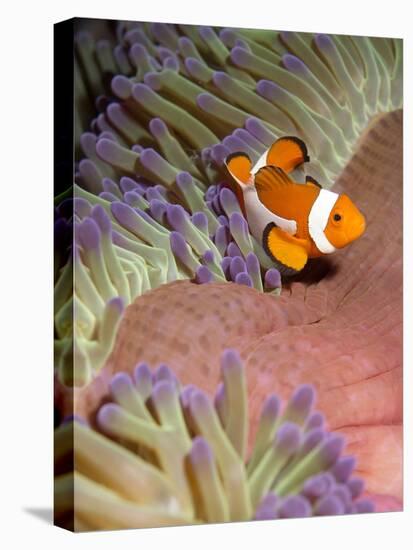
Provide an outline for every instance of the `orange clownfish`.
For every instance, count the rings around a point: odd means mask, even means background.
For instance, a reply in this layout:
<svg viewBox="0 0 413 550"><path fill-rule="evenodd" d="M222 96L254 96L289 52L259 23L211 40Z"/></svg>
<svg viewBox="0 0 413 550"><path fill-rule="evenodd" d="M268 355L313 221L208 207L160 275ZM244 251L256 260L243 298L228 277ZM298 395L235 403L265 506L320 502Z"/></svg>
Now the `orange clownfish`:
<svg viewBox="0 0 413 550"><path fill-rule="evenodd" d="M332 253L360 237L365 231L365 218L346 194L341 195L325 189L311 176L307 176L305 184L294 182L287 174L309 159L306 146L302 140L291 136L278 139L260 158L254 166L246 153L233 153L225 159L225 164L232 177L237 183L235 191L253 236L262 244L265 250L285 275L292 275L302 270L309 259Z"/></svg>

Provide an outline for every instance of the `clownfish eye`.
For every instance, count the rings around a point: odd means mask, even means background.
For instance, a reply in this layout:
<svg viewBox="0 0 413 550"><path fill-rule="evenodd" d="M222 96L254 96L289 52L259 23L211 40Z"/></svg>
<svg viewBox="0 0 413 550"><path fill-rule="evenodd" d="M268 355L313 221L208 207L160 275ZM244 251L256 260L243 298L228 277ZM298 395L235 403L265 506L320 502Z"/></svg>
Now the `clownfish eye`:
<svg viewBox="0 0 413 550"><path fill-rule="evenodd" d="M334 221L340 221L342 218L340 214L335 214L334 217Z"/></svg>

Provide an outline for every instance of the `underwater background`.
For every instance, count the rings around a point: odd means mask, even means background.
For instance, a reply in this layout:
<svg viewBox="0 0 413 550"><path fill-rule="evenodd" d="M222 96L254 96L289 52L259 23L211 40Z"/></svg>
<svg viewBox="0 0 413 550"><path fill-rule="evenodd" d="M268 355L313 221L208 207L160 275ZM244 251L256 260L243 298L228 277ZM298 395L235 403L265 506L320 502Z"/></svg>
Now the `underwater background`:
<svg viewBox="0 0 413 550"><path fill-rule="evenodd" d="M402 44L401 40L166 24L78 20L75 38L75 184L55 198L55 284L56 522L77 530L87 530L324 515L400 509L402 505L401 441L402 393L401 368L402 310ZM261 245L251 234L222 164L230 152L245 151L255 162L272 142L283 135L294 135L306 142L311 161L297 177L313 176L326 188L351 193L367 217L367 233L352 247L327 260L314 260L299 277L284 281ZM74 465L69 442L74 438ZM73 491L77 507L73 519Z"/></svg>

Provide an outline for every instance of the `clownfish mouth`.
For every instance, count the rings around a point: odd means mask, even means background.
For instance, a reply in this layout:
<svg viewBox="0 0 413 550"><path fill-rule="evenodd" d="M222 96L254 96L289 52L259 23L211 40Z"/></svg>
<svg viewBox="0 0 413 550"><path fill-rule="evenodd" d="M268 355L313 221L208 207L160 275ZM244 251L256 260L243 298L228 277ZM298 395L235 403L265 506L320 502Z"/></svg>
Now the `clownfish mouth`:
<svg viewBox="0 0 413 550"><path fill-rule="evenodd" d="M355 220L353 222L346 231L346 235L349 243L354 241L363 235L365 231L366 227L366 222L364 217L361 213L360 216Z"/></svg>

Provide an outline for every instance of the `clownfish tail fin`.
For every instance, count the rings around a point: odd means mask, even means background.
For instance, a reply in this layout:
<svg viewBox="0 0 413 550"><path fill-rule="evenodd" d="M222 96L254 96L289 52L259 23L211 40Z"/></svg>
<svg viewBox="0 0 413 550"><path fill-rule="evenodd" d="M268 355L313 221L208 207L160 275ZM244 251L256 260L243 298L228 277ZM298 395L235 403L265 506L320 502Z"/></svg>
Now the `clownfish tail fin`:
<svg viewBox="0 0 413 550"><path fill-rule="evenodd" d="M243 195L242 187L252 183L251 175L252 163L247 154L242 152L234 152L227 156L224 163L228 171L232 178L230 185L235 194L245 217L246 217L246 212L245 203Z"/></svg>
<svg viewBox="0 0 413 550"><path fill-rule="evenodd" d="M246 153L240 152L234 152L227 156L224 162L226 167L232 178L242 185L247 185L250 181L251 171L252 167L252 163L249 157Z"/></svg>
<svg viewBox="0 0 413 550"><path fill-rule="evenodd" d="M267 165L273 165L283 169L287 173L291 172L300 165L310 160L305 143L297 137L293 136L285 136L275 141L268 150L267 155Z"/></svg>

